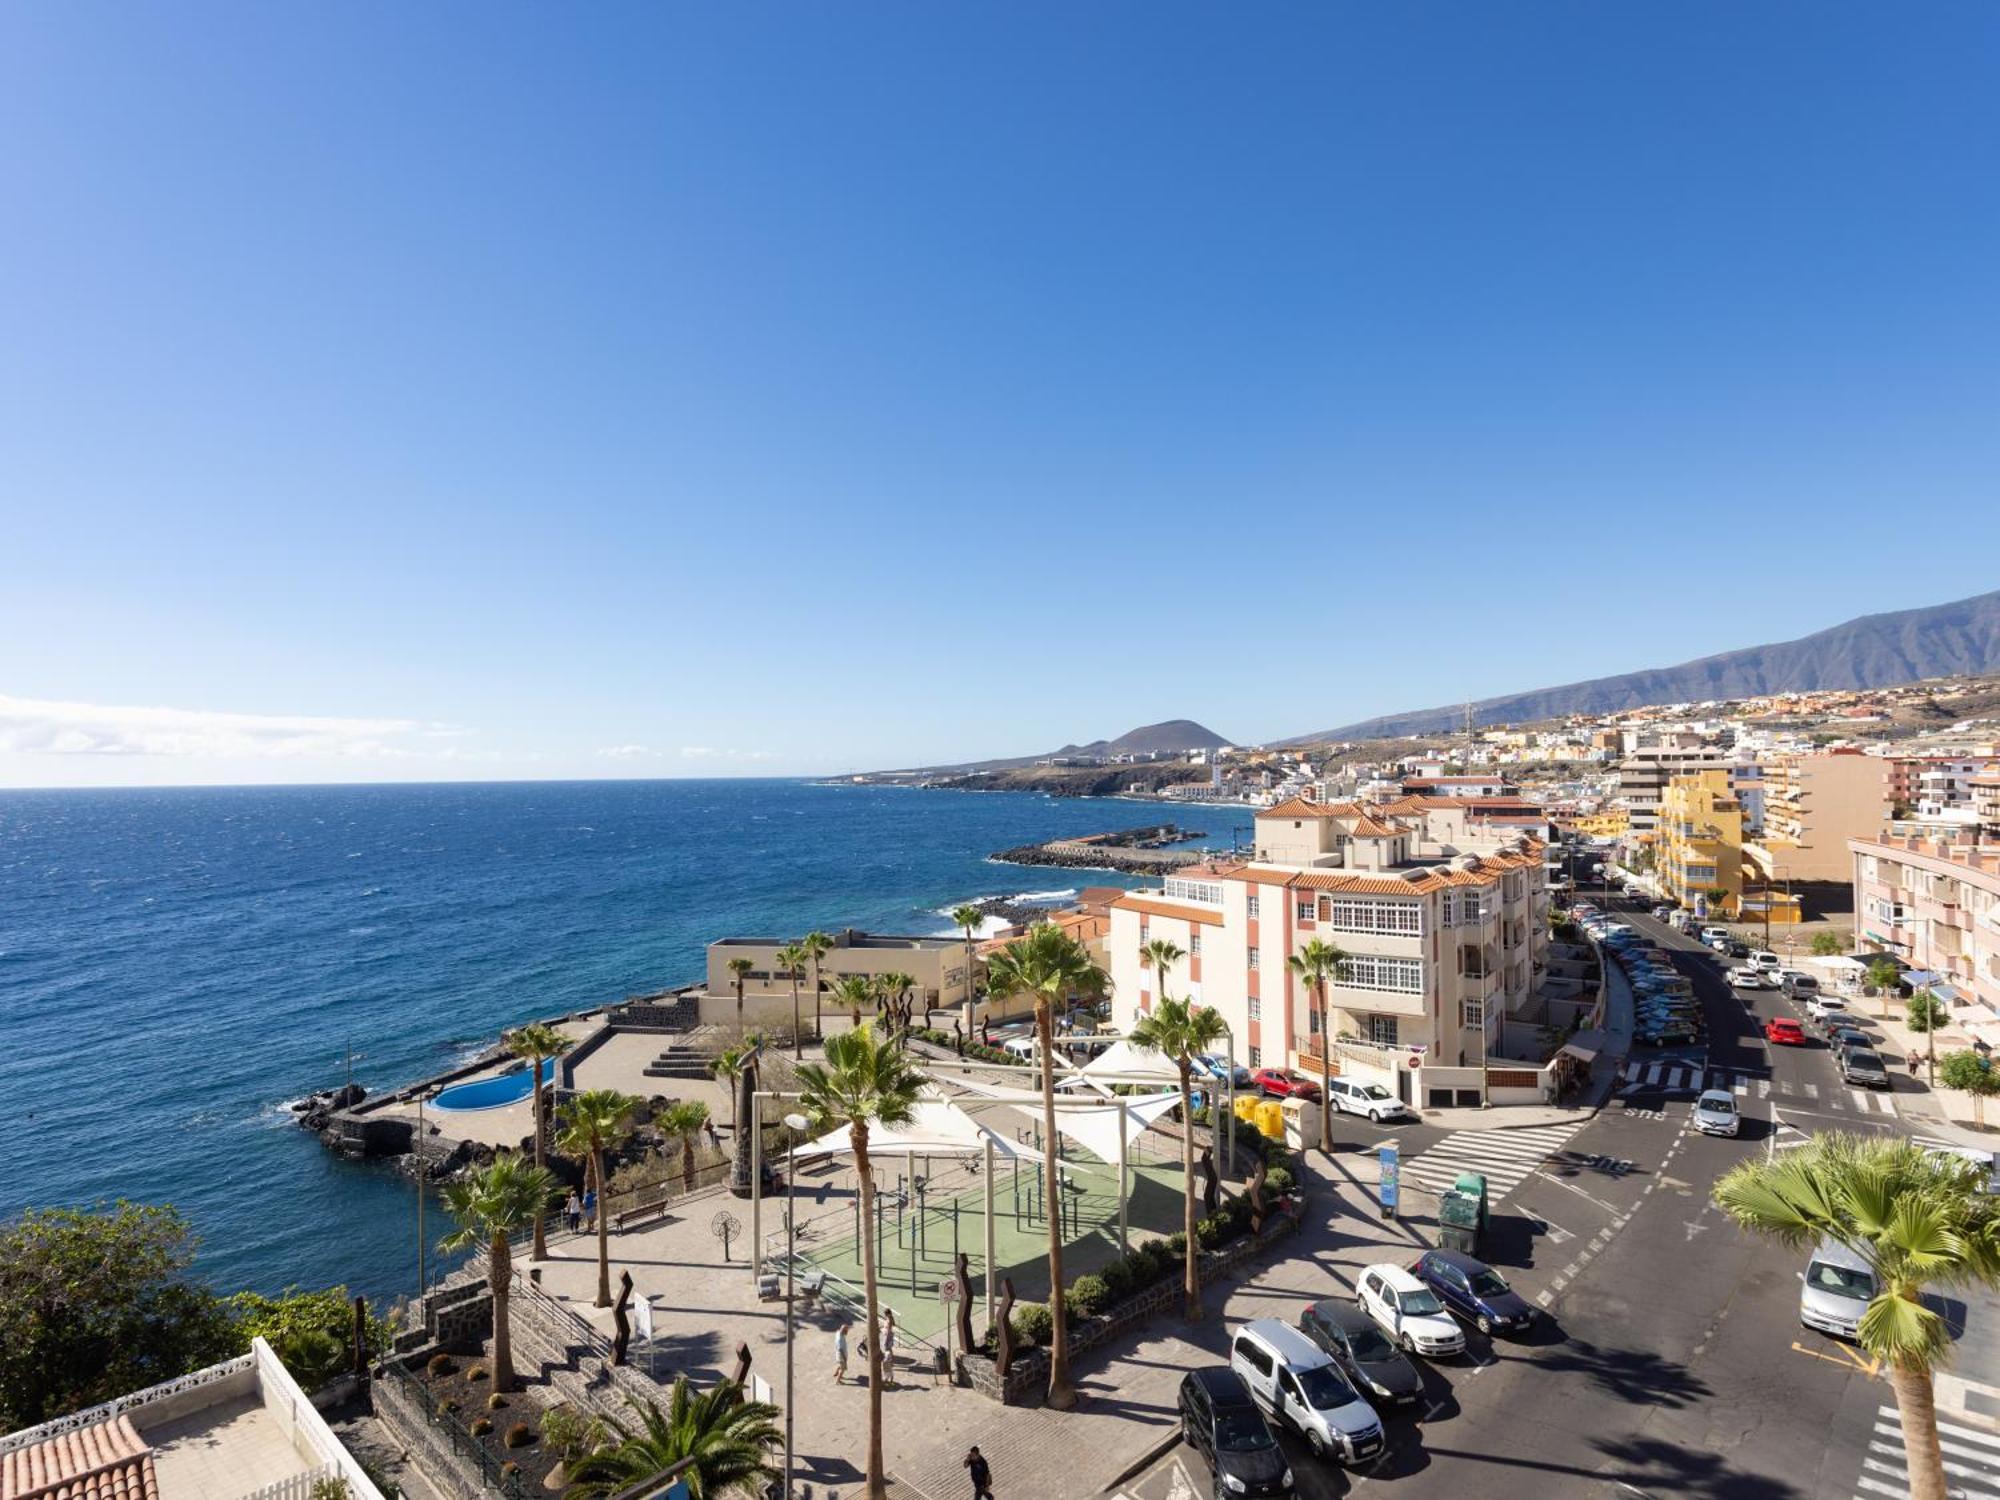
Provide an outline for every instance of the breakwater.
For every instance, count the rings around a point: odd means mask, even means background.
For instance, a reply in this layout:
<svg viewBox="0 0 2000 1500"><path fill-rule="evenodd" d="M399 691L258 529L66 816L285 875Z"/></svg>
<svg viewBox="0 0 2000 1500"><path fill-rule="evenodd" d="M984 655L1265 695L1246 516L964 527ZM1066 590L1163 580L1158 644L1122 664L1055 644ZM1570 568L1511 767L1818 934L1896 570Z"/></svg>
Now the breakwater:
<svg viewBox="0 0 2000 1500"><path fill-rule="evenodd" d="M1170 823L1128 830L1099 833L1020 846L995 853L992 858L1006 863L1081 869L1105 869L1137 874L1160 873L1200 862L1208 851L1177 846L1204 836L1201 832L1182 830Z"/></svg>

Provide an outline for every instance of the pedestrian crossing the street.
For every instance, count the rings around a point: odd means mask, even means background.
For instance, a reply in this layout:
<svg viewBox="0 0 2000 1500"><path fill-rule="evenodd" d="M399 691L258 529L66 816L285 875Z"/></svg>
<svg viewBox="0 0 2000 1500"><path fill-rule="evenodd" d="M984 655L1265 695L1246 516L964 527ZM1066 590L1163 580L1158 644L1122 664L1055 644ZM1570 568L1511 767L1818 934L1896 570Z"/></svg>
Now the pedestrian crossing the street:
<svg viewBox="0 0 2000 1500"><path fill-rule="evenodd" d="M1622 1076L1621 1097L1643 1092L1697 1093L1707 1089L1725 1089L1742 1098L1789 1100L1811 1108L1823 1107L1832 1111L1898 1118L1899 1112L1892 1094L1836 1085L1824 1089L1816 1083L1783 1081L1735 1070L1708 1068L1695 1065L1634 1061L1626 1063Z"/></svg>
<svg viewBox="0 0 2000 1500"><path fill-rule="evenodd" d="M1941 1419L1937 1423L1948 1494L1968 1500L2000 1500L2000 1435ZM1894 1405L1880 1405L1856 1482L1855 1500L1907 1500L1911 1490L1899 1416Z"/></svg>
<svg viewBox="0 0 2000 1500"><path fill-rule="evenodd" d="M1401 1164L1401 1179L1436 1194L1451 1188L1462 1173L1475 1172L1487 1178L1489 1201L1499 1201L1557 1151L1587 1122L1581 1121L1510 1129L1455 1131Z"/></svg>

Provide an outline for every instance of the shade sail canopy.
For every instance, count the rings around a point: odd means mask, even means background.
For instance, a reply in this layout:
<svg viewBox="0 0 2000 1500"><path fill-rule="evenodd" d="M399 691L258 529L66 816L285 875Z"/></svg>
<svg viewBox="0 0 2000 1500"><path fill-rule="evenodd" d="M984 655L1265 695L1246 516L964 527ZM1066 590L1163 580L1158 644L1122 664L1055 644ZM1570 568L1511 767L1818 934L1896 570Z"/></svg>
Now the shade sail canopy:
<svg viewBox="0 0 2000 1500"><path fill-rule="evenodd" d="M1088 1100L1058 1097L1055 1117L1057 1132L1107 1162L1115 1162L1118 1156L1120 1107L1118 1101L1104 1101L1092 1095ZM1178 1088L1169 1091L1128 1097L1123 1101L1127 1144L1178 1104ZM1039 1092L968 1078L955 1081L982 1099L1036 1109L1042 1104Z"/></svg>
<svg viewBox="0 0 2000 1500"><path fill-rule="evenodd" d="M989 1140L1000 1154L1030 1160L1041 1161L1041 1153L979 1124L955 1104L943 1098L920 1099L909 1122L900 1126L870 1125L868 1147L871 1154L919 1154L933 1156L968 1156L982 1154ZM843 1126L796 1150L799 1160L851 1154L853 1147L850 1129Z"/></svg>
<svg viewBox="0 0 2000 1500"><path fill-rule="evenodd" d="M1606 1039L1602 1030L1593 1029L1580 1032L1563 1044L1561 1051L1586 1063L1593 1062L1605 1045Z"/></svg>
<svg viewBox="0 0 2000 1500"><path fill-rule="evenodd" d="M1084 1078L1101 1083L1124 1083L1149 1082L1179 1086L1178 1066L1160 1050L1138 1047L1128 1040L1116 1043L1081 1069Z"/></svg>

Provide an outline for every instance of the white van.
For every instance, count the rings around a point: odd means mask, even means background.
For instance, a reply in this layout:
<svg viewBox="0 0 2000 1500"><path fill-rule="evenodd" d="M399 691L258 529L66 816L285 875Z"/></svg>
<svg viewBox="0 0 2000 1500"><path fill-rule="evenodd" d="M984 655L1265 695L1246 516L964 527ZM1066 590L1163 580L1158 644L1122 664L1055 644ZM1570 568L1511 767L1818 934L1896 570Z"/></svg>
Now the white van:
<svg viewBox="0 0 2000 1500"><path fill-rule="evenodd" d="M1355 1390L1330 1356L1303 1333L1276 1319L1260 1319L1245 1325L1232 1340L1230 1367L1242 1378L1259 1404L1306 1439L1316 1459L1332 1458L1349 1465L1379 1458L1385 1447L1384 1427L1372 1406Z"/></svg>
<svg viewBox="0 0 2000 1500"><path fill-rule="evenodd" d="M1811 1258L1801 1277L1800 1321L1807 1327L1850 1340L1856 1337L1859 1319L1878 1288L1872 1271L1867 1262L1850 1249L1830 1239L1822 1242Z"/></svg>
<svg viewBox="0 0 2000 1500"><path fill-rule="evenodd" d="M1765 950L1755 950L1750 956L1749 962L1752 967L1768 971L1774 975L1783 968L1783 962L1776 953Z"/></svg>

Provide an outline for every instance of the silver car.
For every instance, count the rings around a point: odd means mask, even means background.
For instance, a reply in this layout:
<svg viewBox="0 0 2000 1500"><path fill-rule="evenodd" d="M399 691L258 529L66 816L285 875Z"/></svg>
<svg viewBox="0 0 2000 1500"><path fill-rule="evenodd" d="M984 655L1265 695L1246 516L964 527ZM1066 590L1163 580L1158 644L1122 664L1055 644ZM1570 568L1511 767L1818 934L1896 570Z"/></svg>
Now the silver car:
<svg viewBox="0 0 2000 1500"><path fill-rule="evenodd" d="M1739 1134L1740 1122L1733 1095L1727 1090L1714 1089L1703 1092L1694 1103L1691 1122L1698 1131L1705 1134L1735 1137Z"/></svg>

